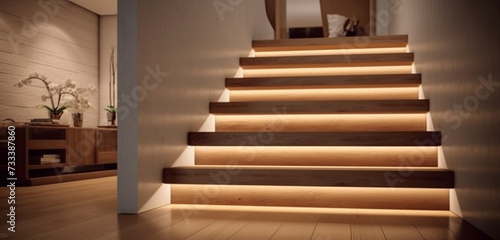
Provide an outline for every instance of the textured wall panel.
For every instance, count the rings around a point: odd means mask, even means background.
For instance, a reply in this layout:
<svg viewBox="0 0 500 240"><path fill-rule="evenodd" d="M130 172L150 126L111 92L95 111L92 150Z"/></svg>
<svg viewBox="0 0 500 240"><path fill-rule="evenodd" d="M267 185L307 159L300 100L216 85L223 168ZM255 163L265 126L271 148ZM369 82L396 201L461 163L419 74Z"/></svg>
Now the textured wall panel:
<svg viewBox="0 0 500 240"><path fill-rule="evenodd" d="M98 86L98 16L76 5L62 0L46 1L22 0L16 1L0 0L0 119L11 118L19 122L26 122L33 118L44 118L48 116L45 110L33 108L38 105L45 104L50 106L50 102L43 102L41 96L46 93L41 82L36 82L39 87L26 86L20 89L12 86L20 80L35 72L45 76L51 81L57 83L64 83L68 78L76 81L78 86L86 87L89 83ZM84 126L93 127L97 125L99 106L98 93L89 98L94 108L87 111L84 116ZM67 110L62 119L71 123L71 115Z"/></svg>

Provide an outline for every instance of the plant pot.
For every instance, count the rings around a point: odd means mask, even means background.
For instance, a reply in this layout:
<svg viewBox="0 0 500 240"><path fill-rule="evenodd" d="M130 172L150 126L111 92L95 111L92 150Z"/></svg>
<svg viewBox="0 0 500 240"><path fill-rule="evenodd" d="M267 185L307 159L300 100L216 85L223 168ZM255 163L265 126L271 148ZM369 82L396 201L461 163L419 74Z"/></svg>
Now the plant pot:
<svg viewBox="0 0 500 240"><path fill-rule="evenodd" d="M48 111L49 118L55 120L59 120L63 114L64 112L62 111L58 113L57 114L51 111Z"/></svg>
<svg viewBox="0 0 500 240"><path fill-rule="evenodd" d="M115 126L116 124L116 112L107 112L107 119L111 126Z"/></svg>
<svg viewBox="0 0 500 240"><path fill-rule="evenodd" d="M73 126L76 127L82 127L83 123L83 113L72 113L73 122Z"/></svg>

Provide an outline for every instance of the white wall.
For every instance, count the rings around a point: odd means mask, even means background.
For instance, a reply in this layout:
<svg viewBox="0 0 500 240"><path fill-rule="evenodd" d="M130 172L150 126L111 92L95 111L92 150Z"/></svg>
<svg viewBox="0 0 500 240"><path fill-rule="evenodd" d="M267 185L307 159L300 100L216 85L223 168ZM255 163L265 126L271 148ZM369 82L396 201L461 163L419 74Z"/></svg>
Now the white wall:
<svg viewBox="0 0 500 240"><path fill-rule="evenodd" d="M376 35L380 36L381 35L389 35L389 29L391 17L391 13L394 14L397 10L394 5L392 7L389 0L376 0Z"/></svg>
<svg viewBox="0 0 500 240"><path fill-rule="evenodd" d="M500 46L497 40L500 35L500 30L497 26L500 22L498 11L500 2L492 0L468 1L444 0L437 1L433 0L392 0L391 4L400 6L400 14L392 15L391 34L409 34L409 45L411 50L415 52L416 69L423 74L423 89L426 97L430 99L432 120L435 128L443 132L443 158L440 163L456 172L456 189L451 191L451 210L488 234L495 239L500 239L500 182L498 178L500 174L500 107L500 69L498 64L500 60Z"/></svg>
<svg viewBox="0 0 500 240"><path fill-rule="evenodd" d="M99 125L108 125L106 113L105 108L110 105L109 101L109 84L110 78L109 63L111 50L111 46L115 46L115 63L116 65L117 47L117 15L108 15L106 16L100 16L99 19L99 81L100 97L99 95L100 102L98 110L99 116ZM116 91L117 86L116 84L115 89ZM116 104L116 98L115 101Z"/></svg>
<svg viewBox="0 0 500 240"><path fill-rule="evenodd" d="M40 87L33 87L13 88L15 83L35 72L45 76L51 81L57 83L64 83L68 78L76 81L78 86L86 87L89 83L98 86L98 16L91 12L73 4L62 0L54 1L16 0L0 0L0 119L11 118L19 122L26 122L33 118L47 118L47 111L34 106L45 104L50 106L50 102L43 102L41 96L47 93L42 84L38 81ZM98 93L90 99L94 108L87 111L84 116L84 126L95 127L98 123ZM71 115L67 110L61 120L71 123Z"/></svg>
<svg viewBox="0 0 500 240"><path fill-rule="evenodd" d="M302 27L320 27L323 25L321 17L321 11L320 4L319 0L287 0L287 12L286 10L287 18L287 28Z"/></svg>
<svg viewBox="0 0 500 240"><path fill-rule="evenodd" d="M151 0L147 1L125 0L119 2L119 12L118 16L120 96L119 101L119 173L118 208L120 213L137 213L170 203L170 186L162 183L162 169L169 166L194 164L194 150L187 146L187 132L192 131L214 131L214 124L208 113L209 102L224 99L224 78L235 76L239 66L239 57L249 55L252 39L273 39L272 29L267 19L263 0L242 1L226 0Z"/></svg>

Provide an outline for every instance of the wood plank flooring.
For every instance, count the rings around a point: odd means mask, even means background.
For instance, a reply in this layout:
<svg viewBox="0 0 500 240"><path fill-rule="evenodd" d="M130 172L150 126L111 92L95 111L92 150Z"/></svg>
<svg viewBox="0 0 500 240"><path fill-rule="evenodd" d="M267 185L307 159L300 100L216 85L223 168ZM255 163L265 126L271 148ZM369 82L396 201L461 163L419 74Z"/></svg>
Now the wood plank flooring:
<svg viewBox="0 0 500 240"><path fill-rule="evenodd" d="M97 239L101 240L114 239L173 239L177 240L188 239L231 239L244 240L273 239L299 240L371 239L491 239L449 211L420 211L302 208L183 205L172 205L153 210L137 215L117 215L116 210L116 176L96 179L40 186L16 188L16 233L8 232L6 222L8 189L4 187L0 189L0 219L0 239Z"/></svg>

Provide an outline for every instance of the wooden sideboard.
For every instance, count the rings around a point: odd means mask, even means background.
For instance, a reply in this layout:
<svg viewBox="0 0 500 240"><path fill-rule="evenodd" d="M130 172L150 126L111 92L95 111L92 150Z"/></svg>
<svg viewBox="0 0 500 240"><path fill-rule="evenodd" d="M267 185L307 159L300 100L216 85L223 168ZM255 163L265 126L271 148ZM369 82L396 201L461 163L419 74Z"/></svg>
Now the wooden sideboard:
<svg viewBox="0 0 500 240"><path fill-rule="evenodd" d="M37 185L70 181L116 175L117 161L117 128L85 128L42 126L38 126L23 124L15 124L15 138L15 175L18 185ZM0 128L0 169L3 182L7 179L8 167L7 157L8 153L8 126L3 124Z"/></svg>

